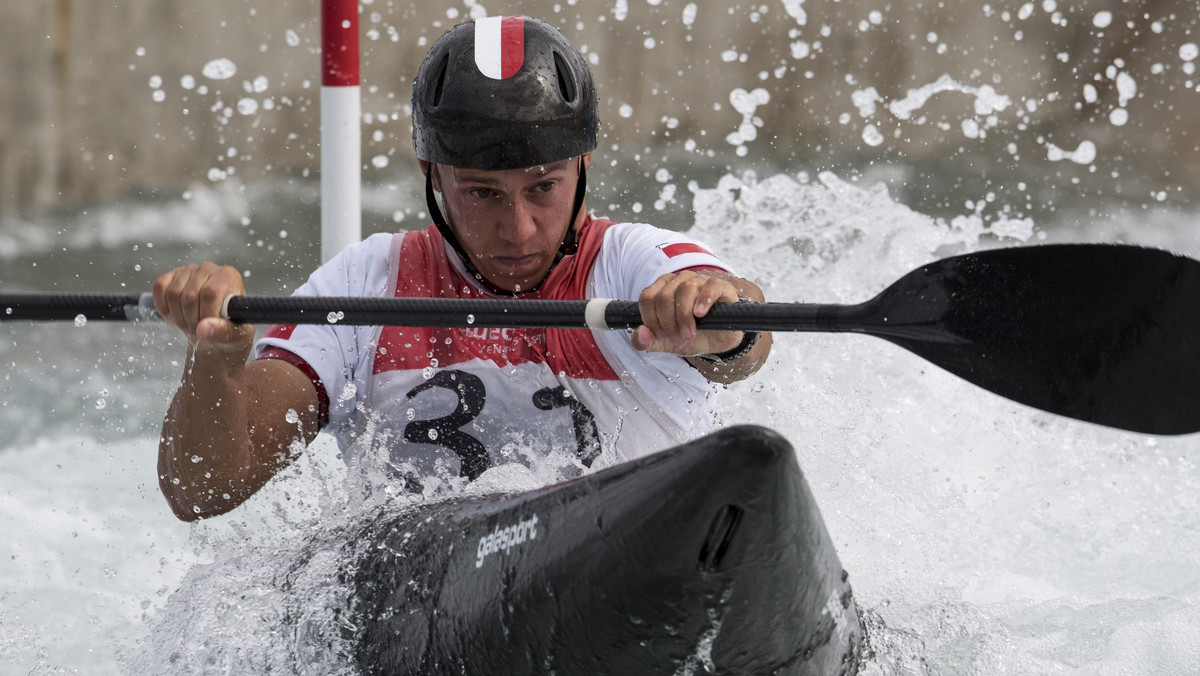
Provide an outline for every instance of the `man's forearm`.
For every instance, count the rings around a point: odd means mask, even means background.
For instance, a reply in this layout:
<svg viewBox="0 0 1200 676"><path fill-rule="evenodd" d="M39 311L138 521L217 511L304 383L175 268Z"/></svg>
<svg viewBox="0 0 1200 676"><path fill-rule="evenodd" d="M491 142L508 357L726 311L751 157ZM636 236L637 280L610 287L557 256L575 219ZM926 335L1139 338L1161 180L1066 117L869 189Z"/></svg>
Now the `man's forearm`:
<svg viewBox="0 0 1200 676"><path fill-rule="evenodd" d="M216 355L197 354L190 348L185 372L164 419L159 449L158 466L160 488L175 514L182 519L191 520L228 511L246 499L258 487L246 484L247 475L253 473L252 456L248 431L244 361Z"/></svg>

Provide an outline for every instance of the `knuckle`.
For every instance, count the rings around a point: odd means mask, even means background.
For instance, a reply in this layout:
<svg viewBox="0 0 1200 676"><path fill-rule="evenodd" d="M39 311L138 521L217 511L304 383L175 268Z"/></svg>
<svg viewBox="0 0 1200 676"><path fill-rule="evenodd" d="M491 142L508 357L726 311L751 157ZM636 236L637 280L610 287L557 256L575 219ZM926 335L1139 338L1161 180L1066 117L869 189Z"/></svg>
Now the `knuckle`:
<svg viewBox="0 0 1200 676"><path fill-rule="evenodd" d="M163 295L171 285L172 279L174 272L169 272L158 277L152 284L152 290L156 297Z"/></svg>
<svg viewBox="0 0 1200 676"><path fill-rule="evenodd" d="M198 300L206 304L210 303L216 300L221 294L219 287L211 283L207 283L201 288L198 294Z"/></svg>
<svg viewBox="0 0 1200 676"><path fill-rule="evenodd" d="M200 299L200 291L194 287L188 287L181 290L178 295L181 303L185 305L194 305L198 303Z"/></svg>

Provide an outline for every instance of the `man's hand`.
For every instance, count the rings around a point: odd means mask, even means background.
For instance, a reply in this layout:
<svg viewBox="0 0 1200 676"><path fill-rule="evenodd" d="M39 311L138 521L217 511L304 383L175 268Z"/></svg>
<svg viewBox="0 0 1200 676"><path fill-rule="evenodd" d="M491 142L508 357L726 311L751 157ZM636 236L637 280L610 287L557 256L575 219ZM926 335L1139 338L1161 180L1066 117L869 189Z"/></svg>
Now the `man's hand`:
<svg viewBox="0 0 1200 676"><path fill-rule="evenodd" d="M155 307L165 320L181 329L187 337L193 349L204 348L224 352L239 352L243 360L253 342L255 326L247 324L236 324L221 316L225 300L232 295L243 295L245 291L241 274L232 266L218 266L210 262L177 268L159 277L153 285Z"/></svg>
<svg viewBox="0 0 1200 676"><path fill-rule="evenodd" d="M732 349L741 341L743 334L737 331L697 331L696 318L705 316L716 302L738 302L740 292L728 276L712 276L690 271L683 271L679 273L663 275L643 291L639 298L639 308L644 324L636 329L632 337L633 347L641 351L665 352L686 356L717 353Z"/></svg>
<svg viewBox="0 0 1200 676"><path fill-rule="evenodd" d="M727 364L713 364L696 356L718 354L732 350L741 343L746 333L739 331L697 331L696 318L705 316L717 302L738 302L742 297L760 303L765 299L760 288L750 281L714 271L686 271L664 275L642 291L639 300L639 308L644 324L635 330L631 339L632 346L639 351L665 352L684 356L701 373L712 382L731 383L743 379L757 371L768 358L772 341L771 334L765 332L749 352Z"/></svg>

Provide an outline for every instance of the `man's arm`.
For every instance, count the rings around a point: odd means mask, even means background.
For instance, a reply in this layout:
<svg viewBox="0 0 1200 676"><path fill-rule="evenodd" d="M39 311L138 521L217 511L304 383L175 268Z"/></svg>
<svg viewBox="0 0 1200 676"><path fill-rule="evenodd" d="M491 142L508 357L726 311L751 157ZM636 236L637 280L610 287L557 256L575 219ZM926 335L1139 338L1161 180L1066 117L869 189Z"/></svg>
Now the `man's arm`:
<svg viewBox="0 0 1200 676"><path fill-rule="evenodd" d="M772 334L764 333L750 351L724 364L716 364L697 358L701 355L712 355L730 351L740 345L746 333L738 331L697 331L695 319L706 315L716 302L738 302L741 297L754 302L763 302L765 298L760 288L751 281L717 271L703 270L698 271L686 270L681 272L663 275L643 291L639 298L639 307L644 323L632 335L632 344L637 350L667 352L683 356L710 381L727 384L741 380L755 373L767 361L772 343Z"/></svg>
<svg viewBox="0 0 1200 676"><path fill-rule="evenodd" d="M244 293L240 274L235 269L207 264L176 269L159 278L154 285L155 305L166 320L180 328L188 338L189 348L183 378L164 419L158 459L159 486L176 516L186 521L225 513L245 501L291 460L293 443L308 445L317 433L319 404L314 385L300 369L282 360L246 361L253 346L254 326L233 323L220 317L220 309L228 295Z"/></svg>

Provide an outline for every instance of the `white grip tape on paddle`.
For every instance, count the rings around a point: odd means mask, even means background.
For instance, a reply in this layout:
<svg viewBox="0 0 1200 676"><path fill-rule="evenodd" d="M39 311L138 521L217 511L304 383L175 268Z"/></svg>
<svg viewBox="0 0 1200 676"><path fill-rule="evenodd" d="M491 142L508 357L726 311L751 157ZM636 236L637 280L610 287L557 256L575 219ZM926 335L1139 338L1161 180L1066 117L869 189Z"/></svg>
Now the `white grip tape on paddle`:
<svg viewBox="0 0 1200 676"><path fill-rule="evenodd" d="M585 308L585 325L592 330L606 331L610 329L605 320L605 312L607 307L613 300L606 298L594 298L589 300Z"/></svg>
<svg viewBox="0 0 1200 676"><path fill-rule="evenodd" d="M222 304L220 315L223 318L229 320L229 306L230 302L237 294L229 294L224 300Z"/></svg>

